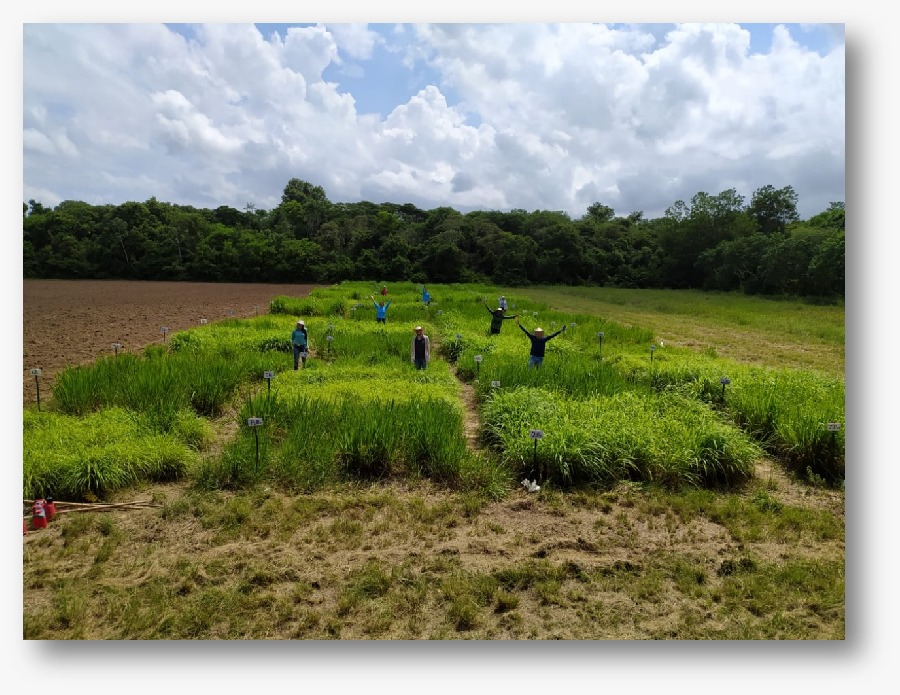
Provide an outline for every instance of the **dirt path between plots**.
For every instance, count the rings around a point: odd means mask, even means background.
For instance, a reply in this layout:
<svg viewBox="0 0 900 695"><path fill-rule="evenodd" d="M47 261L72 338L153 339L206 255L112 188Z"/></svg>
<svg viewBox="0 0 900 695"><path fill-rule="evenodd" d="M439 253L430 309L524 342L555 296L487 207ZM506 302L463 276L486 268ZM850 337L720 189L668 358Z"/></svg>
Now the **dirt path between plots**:
<svg viewBox="0 0 900 695"><path fill-rule="evenodd" d="M102 355L114 353L113 343L121 344L120 351L137 352L151 344L164 342L163 326L169 329L167 335L199 325L201 317L211 322L231 317L240 318L267 313L271 299L282 295L302 297L320 285L304 284L267 284L78 280L25 280L23 286L23 406L37 401L37 386L30 369L41 368L40 386L42 400L50 395L56 375L66 367L89 363Z"/></svg>
<svg viewBox="0 0 900 695"><path fill-rule="evenodd" d="M480 421L478 415L478 407L474 387L460 379L454 369L454 374L459 382L460 386L460 391L464 409L463 418L464 433L469 449L473 451L477 451L482 449L479 435L480 429Z"/></svg>

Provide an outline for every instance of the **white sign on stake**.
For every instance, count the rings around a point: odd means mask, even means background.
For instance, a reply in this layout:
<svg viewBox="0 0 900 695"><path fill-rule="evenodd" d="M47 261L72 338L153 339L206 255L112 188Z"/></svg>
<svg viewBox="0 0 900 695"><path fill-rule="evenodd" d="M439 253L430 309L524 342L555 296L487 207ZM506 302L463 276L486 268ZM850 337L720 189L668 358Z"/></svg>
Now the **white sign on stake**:
<svg viewBox="0 0 900 695"><path fill-rule="evenodd" d="M604 336L605 335L603 331L601 331L597 333L597 336L602 339Z"/></svg>
<svg viewBox="0 0 900 695"><path fill-rule="evenodd" d="M474 361L477 363L481 363L483 360L483 356L481 355L475 355L474 357Z"/></svg>
<svg viewBox="0 0 900 695"><path fill-rule="evenodd" d="M202 325L206 325L207 323L207 319L205 318L201 318L200 320L200 324Z"/></svg>
<svg viewBox="0 0 900 695"><path fill-rule="evenodd" d="M34 376L41 376L42 372L43 371L39 368L34 368L30 370L31 375Z"/></svg>
<svg viewBox="0 0 900 695"><path fill-rule="evenodd" d="M840 423L833 422L831 423L827 423L827 430L830 431L838 431L842 428Z"/></svg>
<svg viewBox="0 0 900 695"><path fill-rule="evenodd" d="M264 378L266 379L270 379L274 378L275 374L274 371L265 371L264 374Z"/></svg>
<svg viewBox="0 0 900 695"><path fill-rule="evenodd" d="M247 420L248 427L255 427L263 425L263 419L258 417L252 417Z"/></svg>
<svg viewBox="0 0 900 695"><path fill-rule="evenodd" d="M161 328L161 333L164 334L168 333L169 329L168 327L164 326L162 327Z"/></svg>
<svg viewBox="0 0 900 695"><path fill-rule="evenodd" d="M326 335L326 340L330 342L333 340L333 336L332 335L328 335L327 337Z"/></svg>
<svg viewBox="0 0 900 695"><path fill-rule="evenodd" d="M651 352L652 351L655 351L657 348L658 347L654 344L653 343L650 347Z"/></svg>
<svg viewBox="0 0 900 695"><path fill-rule="evenodd" d="M502 382L495 380L493 381L491 381L491 387L494 388L499 388Z"/></svg>
<svg viewBox="0 0 900 695"><path fill-rule="evenodd" d="M720 380L719 380L721 384L726 385L730 384L731 382L730 378L726 377L721 377Z"/></svg>
<svg viewBox="0 0 900 695"><path fill-rule="evenodd" d="M110 346L115 350L119 349L123 346L119 343L114 343Z"/></svg>
<svg viewBox="0 0 900 695"><path fill-rule="evenodd" d="M544 437L544 433L543 430L537 429L531 429L529 434L531 439L540 439Z"/></svg>

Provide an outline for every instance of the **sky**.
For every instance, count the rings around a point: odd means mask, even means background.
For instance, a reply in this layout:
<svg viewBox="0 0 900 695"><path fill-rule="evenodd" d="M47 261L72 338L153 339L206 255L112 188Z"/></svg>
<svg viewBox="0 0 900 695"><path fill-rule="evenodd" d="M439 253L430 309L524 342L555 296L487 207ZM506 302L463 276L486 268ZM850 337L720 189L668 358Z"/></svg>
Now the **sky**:
<svg viewBox="0 0 900 695"><path fill-rule="evenodd" d="M734 189L748 202L762 186L793 187L804 220L845 199L845 44L843 23L754 23L610 24L579 22L433 23L110 23L24 23L23 32L23 199L54 207L65 199L111 205L150 199L205 208L272 209L292 177L321 186L331 202L411 203L421 208L560 210L577 219L596 201L624 216L634 212L658 218L676 201Z"/></svg>
<svg viewBox="0 0 900 695"><path fill-rule="evenodd" d="M12 518L3 539L5 601L0 604L8 683L62 682L72 694L129 689L144 693L214 685L217 692L316 684L333 693L336 683L401 692L554 692L564 687L681 693L815 692L824 695L881 689L896 676L897 589L896 430L898 371L891 366L897 309L896 158L900 151L896 27L877 0L825 1L802 7L778 0L725 4L711 0L636 0L610 10L588 0L492 7L480 0L428 4L409 0L334 0L321 4L260 0L237 7L164 0L141 4L48 1L6 4L0 49L7 93L4 138L4 276L21 278L20 204L32 197L53 206L52 195L94 203L156 199L197 205L274 206L292 176L322 185L331 200L410 201L428 209L433 190L450 191L436 204L453 206L467 183L481 196L510 196L510 207L568 209L564 198L544 203L566 181L566 200L576 201L583 169L618 214L664 206L702 190L713 194L732 186L747 197L760 185L794 186L804 218L847 191L847 640L827 643L603 643L431 645L301 644L29 644L21 639L21 550ZM642 23L644 32L607 31L623 43L557 42L491 37L466 56L458 53L472 41L450 41L438 26L419 36L408 22L582 24L607 18ZM145 26L152 22L280 22L287 18L336 25L377 21L374 33L394 39L389 45L364 32L304 53L285 37L270 44L271 26L252 40L189 43L185 26ZM99 33L67 52L64 35L53 35L44 51L67 56L35 86L26 25L70 23L140 23L126 40ZM22 288L12 281L4 304L11 333L0 349L4 357L9 464L21 448L19 381ZM692 42L677 32L667 44L661 21L755 23ZM379 69L394 76L379 86L374 67L397 44L405 57ZM616 56L615 70L587 69L597 55ZM838 59L826 24L845 27ZM739 183L752 162L762 162L759 182ZM27 115L35 99L49 99L44 117ZM6 485L8 514L17 508L17 484ZM62 189L67 170L82 187L82 192ZM542 66L530 60L529 45L544 49ZM35 159L34 148L61 152L58 158ZM680 108L665 112L666 99L681 94ZM404 43L385 28L405 24ZM655 39L647 48L629 43L647 34ZM178 152L191 152L188 165L179 165ZM695 181L676 191L678 176ZM561 98L574 90L585 99Z"/></svg>

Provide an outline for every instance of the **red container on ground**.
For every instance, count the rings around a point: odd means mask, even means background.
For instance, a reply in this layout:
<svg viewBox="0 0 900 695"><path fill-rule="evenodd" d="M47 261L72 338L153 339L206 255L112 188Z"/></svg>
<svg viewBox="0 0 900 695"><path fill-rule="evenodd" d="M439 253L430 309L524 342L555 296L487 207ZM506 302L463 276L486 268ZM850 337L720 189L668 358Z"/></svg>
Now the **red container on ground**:
<svg viewBox="0 0 900 695"><path fill-rule="evenodd" d="M37 499L33 501L32 510L32 526L34 529L45 528L47 527L47 519L45 507L45 500L41 499Z"/></svg>

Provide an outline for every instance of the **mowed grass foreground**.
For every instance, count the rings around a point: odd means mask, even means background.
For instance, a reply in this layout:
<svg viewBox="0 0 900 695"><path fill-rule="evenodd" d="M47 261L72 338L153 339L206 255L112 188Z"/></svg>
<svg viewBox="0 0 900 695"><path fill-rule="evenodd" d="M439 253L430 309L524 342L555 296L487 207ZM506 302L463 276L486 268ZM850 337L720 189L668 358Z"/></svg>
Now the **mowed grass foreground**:
<svg viewBox="0 0 900 695"><path fill-rule="evenodd" d="M843 422L843 380L832 373L727 361L712 353L659 343L653 331L617 322L614 314L568 313L524 293L508 295L524 325L567 325L567 332L550 342L543 370L526 370L528 342L511 320L499 336L487 336L488 316L480 300L495 301L496 287L433 287L433 305L424 308L413 286L397 287L387 326L376 326L367 283L345 283L304 299L280 298L269 316L212 325L174 336L167 356L151 350L144 362L165 361L167 408L135 406L136 391L96 384L117 384L121 377L90 378L89 373L137 367L126 363L83 369L53 413L26 413L26 451L53 452L55 440L93 451L94 488L74 457L31 469L25 480L53 487L66 483L112 500L150 495L160 506L151 512L67 513L25 540L25 638L254 639L276 638L531 639L843 639L844 626L843 432L822 434L825 422ZM298 316L310 325L315 353L306 370L293 372L285 343ZM474 389L484 448L474 453L465 447L459 381ZM411 326L424 324L434 343L432 365L422 374L408 365ZM132 443L142 450L169 451L165 461L134 455L127 475L110 474ZM548 477L540 493L526 493L516 482L537 463ZM97 432L115 426L115 453ZM198 378L207 359L222 379ZM537 426L547 433L536 448L527 431ZM265 419L260 429L244 426L253 415ZM264 369L277 372L270 384L261 378Z"/></svg>

